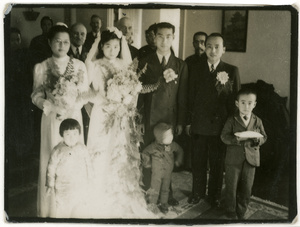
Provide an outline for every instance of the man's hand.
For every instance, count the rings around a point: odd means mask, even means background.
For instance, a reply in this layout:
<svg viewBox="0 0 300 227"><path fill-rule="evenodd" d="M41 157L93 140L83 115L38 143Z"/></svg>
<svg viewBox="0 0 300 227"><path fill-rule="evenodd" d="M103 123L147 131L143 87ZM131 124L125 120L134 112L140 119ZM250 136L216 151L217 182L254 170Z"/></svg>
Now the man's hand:
<svg viewBox="0 0 300 227"><path fill-rule="evenodd" d="M177 125L176 128L176 133L177 137L178 135L182 135L181 134L183 130L183 129L182 125Z"/></svg>
<svg viewBox="0 0 300 227"><path fill-rule="evenodd" d="M185 128L185 131L188 136L191 136L191 125L187 125Z"/></svg>

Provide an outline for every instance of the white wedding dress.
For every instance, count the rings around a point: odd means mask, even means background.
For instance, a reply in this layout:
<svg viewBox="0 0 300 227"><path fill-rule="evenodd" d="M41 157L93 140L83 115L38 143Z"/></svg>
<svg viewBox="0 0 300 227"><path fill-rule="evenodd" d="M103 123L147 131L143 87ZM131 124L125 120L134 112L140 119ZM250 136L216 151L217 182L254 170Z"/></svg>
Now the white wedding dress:
<svg viewBox="0 0 300 227"><path fill-rule="evenodd" d="M125 116L121 119L107 113L107 108L109 108L109 101L106 97L106 90L107 82L118 71L127 68L123 60L118 58L112 61L108 61L105 57L87 64L88 73L94 89L96 93L94 100L94 106L91 113L90 122L87 145L90 151L95 175L87 203L88 208L86 214L80 213L88 218L135 218L139 219L150 218L157 218L154 214L147 210L147 205L144 192L140 186L141 178L139 145L132 136L132 129L134 126L134 121Z"/></svg>

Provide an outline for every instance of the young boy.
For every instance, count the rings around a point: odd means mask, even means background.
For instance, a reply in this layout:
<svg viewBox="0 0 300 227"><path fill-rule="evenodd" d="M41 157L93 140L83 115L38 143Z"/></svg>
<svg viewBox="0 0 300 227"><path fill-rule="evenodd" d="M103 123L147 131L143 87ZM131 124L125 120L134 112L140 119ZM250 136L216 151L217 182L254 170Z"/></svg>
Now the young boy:
<svg viewBox="0 0 300 227"><path fill-rule="evenodd" d="M82 144L79 141L81 130L80 124L74 119L67 119L61 122L59 131L61 136L63 137L63 141L53 148L48 165L46 178L47 194L55 193L55 203L52 210L53 217L60 218L68 218L72 217L72 212L81 201L82 203L88 184L88 180L91 176L91 162L87 148Z"/></svg>
<svg viewBox="0 0 300 227"><path fill-rule="evenodd" d="M221 140L227 145L227 149L225 161L225 192L226 214L227 218L234 218L244 219L250 199L255 173L255 167L260 166L260 160L259 147L264 144L267 138L261 119L256 116L252 112L256 105L256 94L254 91L247 89L241 89L238 93L235 103L238 108L238 110L234 116L229 117L225 125L221 134ZM235 136L244 131L254 131L261 134L261 137L251 136L251 132L246 132L249 134L243 137Z"/></svg>
<svg viewBox="0 0 300 227"><path fill-rule="evenodd" d="M169 189L171 182L171 175L173 170L174 164L178 167L182 164L183 158L183 150L177 143L173 141L173 135L172 126L168 124L164 123L159 123L154 127L154 131L155 141L153 142L144 149L142 153L142 161L144 168L152 168L151 185L149 191L148 189L150 207L155 214L158 211L157 206L158 198L160 194L160 210L164 213L168 213L168 205ZM173 157L175 153L176 157Z"/></svg>

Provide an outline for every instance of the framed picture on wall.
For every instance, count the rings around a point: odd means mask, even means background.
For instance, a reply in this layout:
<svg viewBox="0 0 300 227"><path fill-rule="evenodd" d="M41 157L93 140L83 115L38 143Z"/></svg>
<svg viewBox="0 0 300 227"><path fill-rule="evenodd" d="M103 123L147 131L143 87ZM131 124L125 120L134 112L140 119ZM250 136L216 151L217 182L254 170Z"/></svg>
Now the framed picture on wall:
<svg viewBox="0 0 300 227"><path fill-rule="evenodd" d="M248 10L223 10L222 32L223 35L226 42L226 51L239 52L246 52L247 34L248 14Z"/></svg>

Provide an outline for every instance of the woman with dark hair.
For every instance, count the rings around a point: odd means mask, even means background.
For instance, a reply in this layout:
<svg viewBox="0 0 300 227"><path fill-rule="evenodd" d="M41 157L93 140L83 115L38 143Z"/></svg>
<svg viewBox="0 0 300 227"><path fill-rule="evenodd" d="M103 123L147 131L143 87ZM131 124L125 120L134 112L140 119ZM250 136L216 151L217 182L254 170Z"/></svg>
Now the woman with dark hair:
<svg viewBox="0 0 300 227"><path fill-rule="evenodd" d="M42 62L35 65L34 70L34 75L33 92L31 95L32 101L37 107L43 111L41 122L41 136L40 159L38 187L37 213L39 217L50 217L54 215L53 211L54 205L50 203L53 201L52 195L47 196L45 184L46 176L46 171L51 151L61 140L59 133L59 126L62 120L69 118L73 118L77 120L82 128L82 122L81 109L84 103L78 99L79 95L88 90L88 81L86 68L83 62L76 59L70 58L67 54L70 47L70 39L69 30L66 25L61 24L52 27L48 34L48 42L52 51L52 56ZM83 135L80 139L83 141Z"/></svg>
<svg viewBox="0 0 300 227"><path fill-rule="evenodd" d="M138 147L140 134L136 131L135 120L137 115L136 104L138 93L142 88L135 70L131 61L131 56L125 38L118 29L113 27L102 32L101 36L101 40L98 46L99 38L93 45L86 61L89 77L96 94L90 120L90 124L87 145L92 155L93 166L95 173L95 183L90 194L89 207L87 217L96 218L154 218L153 212L148 211L144 193L139 184L141 175L140 168L140 156ZM93 61L93 56L97 56L97 49L101 52L102 57Z"/></svg>

